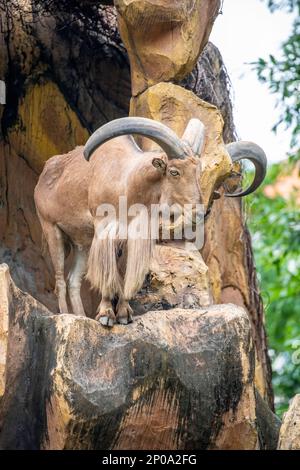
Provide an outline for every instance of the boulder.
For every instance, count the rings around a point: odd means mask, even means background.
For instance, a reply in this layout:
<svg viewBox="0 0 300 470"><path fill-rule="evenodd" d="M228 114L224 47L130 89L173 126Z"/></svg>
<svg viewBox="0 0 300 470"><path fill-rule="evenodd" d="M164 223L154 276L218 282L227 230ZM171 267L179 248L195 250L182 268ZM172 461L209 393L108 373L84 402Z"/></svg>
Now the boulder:
<svg viewBox="0 0 300 470"><path fill-rule="evenodd" d="M300 450L300 394L297 394L292 400L289 407L288 411L284 415L279 437L278 448L280 450Z"/></svg>
<svg viewBox="0 0 300 470"><path fill-rule="evenodd" d="M177 0L115 0L115 5L119 14L119 27L121 36L129 55L131 66L132 93L135 97L150 86L160 82L183 79L194 67L200 54L205 47L215 19L219 10L220 0L183 1Z"/></svg>
<svg viewBox="0 0 300 470"><path fill-rule="evenodd" d="M131 304L135 312L140 313L144 313L150 310L165 310L177 307L184 308L191 308L206 307L212 303L212 298L209 283L208 269L202 258L201 254L197 251L192 243L175 241L156 245L155 252L150 271L141 290L135 297Z"/></svg>
<svg viewBox="0 0 300 470"><path fill-rule="evenodd" d="M32 297L18 289L11 280L7 266L3 264L0 270L1 313L0 326L2 372L5 382L0 408L0 449L256 449L260 447L259 431L257 423L256 398L253 382L255 355L248 316L243 309L230 304L213 306L202 309L173 309L166 311L151 311L135 318L133 324L106 329L94 320L70 315L54 315Z"/></svg>

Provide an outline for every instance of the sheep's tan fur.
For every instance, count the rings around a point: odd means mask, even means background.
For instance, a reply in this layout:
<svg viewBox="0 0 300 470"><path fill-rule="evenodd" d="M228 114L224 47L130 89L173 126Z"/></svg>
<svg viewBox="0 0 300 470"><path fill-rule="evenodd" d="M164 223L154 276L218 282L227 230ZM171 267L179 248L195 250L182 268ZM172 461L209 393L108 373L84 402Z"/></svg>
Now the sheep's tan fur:
<svg viewBox="0 0 300 470"><path fill-rule="evenodd" d="M123 281L121 278L117 262L118 255L122 242L117 238L118 232L118 225L116 221L109 223L105 229L99 234L95 231L88 259L86 277L89 281L94 289L97 289L104 297L111 298L115 295L120 295L123 291Z"/></svg>
<svg viewBox="0 0 300 470"><path fill-rule="evenodd" d="M141 213L140 215L136 217L131 221L129 229L133 231L133 236L129 236L127 242L127 254L126 267L124 291L124 297L127 299L131 299L142 286L145 278L150 268L150 264L154 249L155 241L151 239L150 226L148 214ZM147 226L145 237L141 236L134 236L137 231L137 226Z"/></svg>
<svg viewBox="0 0 300 470"><path fill-rule="evenodd" d="M197 179L198 158L191 157L169 161L164 152L141 152L131 137L123 136L114 139L104 144L94 152L89 162L84 159L82 146L67 154L50 158L46 163L35 190L35 203L55 271L56 289L60 312L68 311L66 296L68 290L74 314L85 315L80 294L80 285L85 275L92 287L101 293L102 298L97 318L104 319L110 327L115 319L112 302L115 297L119 298L116 310L116 320L123 324L131 321L131 311L128 302L142 286L150 265L156 241L151 239L149 215L152 204L171 204L199 203L200 197ZM118 217L105 224L97 212L100 206L108 204L119 214L120 196L125 196L128 208L141 204L146 210L130 215L128 226L128 238L121 237ZM74 260L67 283L64 276L66 252L66 242L73 247ZM173 171L177 168L180 180L170 177L169 166ZM140 233L140 227L147 228Z"/></svg>
<svg viewBox="0 0 300 470"><path fill-rule="evenodd" d="M148 213L142 212L130 222L128 229L129 235L127 239L123 240L119 238L119 228L118 221L109 222L106 226L100 233L96 230L92 243L87 264L87 272L86 277L90 282L92 287L100 292L104 296L110 298L115 295L121 296L126 299L131 299L138 290L142 287L145 277L149 271L152 256L154 251L155 241L151 239L150 226ZM140 231L140 227L147 227L143 234Z"/></svg>

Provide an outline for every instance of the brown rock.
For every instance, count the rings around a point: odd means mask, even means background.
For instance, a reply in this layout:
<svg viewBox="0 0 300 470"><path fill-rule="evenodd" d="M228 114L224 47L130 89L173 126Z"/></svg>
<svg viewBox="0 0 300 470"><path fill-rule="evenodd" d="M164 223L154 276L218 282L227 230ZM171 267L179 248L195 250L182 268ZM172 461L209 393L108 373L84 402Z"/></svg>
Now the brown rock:
<svg viewBox="0 0 300 470"><path fill-rule="evenodd" d="M34 188L37 182L37 176L24 159L18 157L11 147L1 142L0 147L0 189L0 232L2 238L0 248L0 260L10 266L14 281L26 291L34 294L36 298L56 311L56 299L53 293L54 285L50 261L47 265L42 249L41 228L37 219L33 197Z"/></svg>
<svg viewBox="0 0 300 470"><path fill-rule="evenodd" d="M244 310L233 305L222 305L193 310L174 309L167 311L152 311L135 318L134 323L126 327L117 326L112 330L105 329L94 320L67 315L53 315L31 297L16 288L10 278L6 267L2 266L0 281L2 304L0 310L9 323L6 353L5 390L0 407L0 449L195 449L218 448L254 449L259 447L259 430L256 423L256 405L253 385L254 363L254 351L248 316ZM0 327L4 323L1 316Z"/></svg>
<svg viewBox="0 0 300 470"><path fill-rule="evenodd" d="M181 80L193 69L201 52L206 44L214 21L220 5L220 0L198 0L194 1L188 0L184 1L176 0L115 0L115 4L119 13L119 27L121 36L129 55L131 65L132 93L136 96L152 85L164 81Z"/></svg>
<svg viewBox="0 0 300 470"><path fill-rule="evenodd" d="M18 122L9 132L9 140L11 145L17 154L22 155L26 160L31 168L38 173L42 171L44 164L51 156L68 152L72 148L85 143L89 136L87 130L82 127L77 116L66 102L62 94L54 83L43 79L41 82L29 87L25 95L20 101L18 112Z"/></svg>
<svg viewBox="0 0 300 470"><path fill-rule="evenodd" d="M4 34L0 34L0 80L4 81L7 74L8 64L7 48L5 44L5 39ZM0 101L0 119L1 121L4 109L4 105ZM0 125L0 140L2 137L2 129Z"/></svg>
<svg viewBox="0 0 300 470"><path fill-rule="evenodd" d="M130 115L147 117L162 122L172 128L181 137L187 124L191 118L199 118L205 126L206 130L206 135L205 146L201 158L201 172L199 182L203 198L203 203L207 205L211 197L213 190L220 185L230 172L232 163L229 155L225 148L222 135L223 131L223 120L220 112L216 107L200 99L191 92L186 90L179 86L169 83L159 83L137 97L131 99ZM156 145L143 138L142 145L145 150L148 150Z"/></svg>
<svg viewBox="0 0 300 470"><path fill-rule="evenodd" d="M279 437L278 448L280 450L300 450L300 394L298 394L292 400L288 410L284 415Z"/></svg>
<svg viewBox="0 0 300 470"><path fill-rule="evenodd" d="M127 115L131 93L128 58L116 27L115 12L113 8L100 6L92 0L94 8L85 8L83 2L77 1L79 8L73 9L73 2L64 2L64 9L60 0L44 2L34 22L30 22L31 1L26 0L30 11L26 13L23 7L25 2L6 2L11 19L8 23L3 12L0 40L0 79L6 77L7 93L7 104L4 109L1 125L7 144L2 140L0 146L0 260L9 264L14 281L22 289L31 294L54 312L58 309L54 292L54 278L49 257L41 248L41 229L36 216L32 193L37 179L36 171L30 168L24 157L31 159L31 155L17 154L7 138L11 128L18 124L19 107L30 89L50 80L63 96L66 108L74 111L83 126L91 132L107 121ZM240 201L222 198L215 202L207 224L206 240L203 258L209 267L211 289L215 303L237 303L248 310L259 360L256 366L259 387L262 395L272 403L271 375L265 335L263 310L256 279L250 240L243 219ZM224 128L224 140L228 142L234 140L234 129L230 99L230 86L223 61L216 47L208 43L193 71L183 85L205 100L216 105L221 111L226 124ZM84 288L85 306L89 316L94 312L100 299L91 299L91 292ZM48 121L59 121L60 117L53 114L50 104ZM69 150L73 145L73 133L70 132ZM10 62L6 55L9 48ZM70 13L75 20L70 22ZM12 31L5 30L8 25ZM29 132L23 127L23 133ZM48 140L47 134L43 139Z"/></svg>
<svg viewBox="0 0 300 470"><path fill-rule="evenodd" d="M124 46L118 53L118 61L111 57L118 48L116 43L110 43L103 52L103 35L93 33L93 41L86 40L82 42L81 35L64 35L62 26L68 22L67 12L63 18L43 14L32 23L30 15L31 2L27 2L28 11L16 2L8 3L11 33L8 31L4 11L1 15L3 32L0 36L0 78L6 78L7 92L7 106L0 105L1 126L0 139L0 260L9 264L15 282L24 290L32 294L54 312L58 309L54 289L52 266L46 251L42 250L41 229L36 213L33 197L33 191L37 181L37 177L46 159L55 154L69 151L77 145L85 142L91 130L106 121L127 114L129 105L130 89L129 67L126 60ZM86 285L83 293L87 312L93 312L99 303L97 296L92 296ZM105 24L106 14L100 6L98 20ZM116 13L109 16L116 25ZM7 56L8 46L10 53L10 63ZM117 35L115 28L111 36ZM114 74L113 85L110 77Z"/></svg>
<svg viewBox="0 0 300 470"><path fill-rule="evenodd" d="M259 434L260 450L276 450L277 448L278 438L281 422L279 418L272 412L270 408L257 389L256 389L255 393L256 399L256 408L257 426L259 430Z"/></svg>
<svg viewBox="0 0 300 470"><path fill-rule="evenodd" d="M234 303L243 307L249 312L257 348L256 377L256 385L264 398L272 401L271 384L271 372L269 360L262 351L267 351L264 329L257 326L263 324L263 309L255 276L251 274L254 269L250 238L242 216L241 200L222 197L215 201L205 227L205 243L202 252L203 258L209 269L210 290L214 303ZM189 91L171 83L161 83L152 87L137 97L132 97L130 114L153 118L163 122L181 135L188 120L192 117L199 117L204 123L207 129L207 139L201 160L203 164L200 180L204 203L207 204L211 197L213 191L225 179L226 188L228 192L232 192L236 189L235 185L240 183L239 179L226 179L231 167L230 157L224 147L223 135L227 142L235 139L232 127L228 133L228 127L223 132L223 121L220 111L212 105L202 100ZM219 76L218 84L205 92L206 99L215 101L224 110L224 103L221 98L225 96L224 89L218 89L225 76L218 54L205 55L213 76ZM202 83L207 80L202 73L204 62L197 66L186 85L194 91L198 91L196 83ZM144 138L141 145L148 149L154 146ZM221 188L220 193L225 193ZM226 106L226 112L230 115Z"/></svg>
<svg viewBox="0 0 300 470"><path fill-rule="evenodd" d="M136 312L143 313L150 310L164 310L172 308L193 308L206 307L212 303L209 284L208 269L202 258L201 254L189 243L173 243L157 245L155 254L150 271L143 288L136 296L132 302L132 306Z"/></svg>
<svg viewBox="0 0 300 470"><path fill-rule="evenodd" d="M3 396L5 392L5 374L7 358L8 327L9 321L9 305L10 299L7 297L10 290L9 282L10 284L10 277L9 273L8 266L3 263L0 267L0 401Z"/></svg>

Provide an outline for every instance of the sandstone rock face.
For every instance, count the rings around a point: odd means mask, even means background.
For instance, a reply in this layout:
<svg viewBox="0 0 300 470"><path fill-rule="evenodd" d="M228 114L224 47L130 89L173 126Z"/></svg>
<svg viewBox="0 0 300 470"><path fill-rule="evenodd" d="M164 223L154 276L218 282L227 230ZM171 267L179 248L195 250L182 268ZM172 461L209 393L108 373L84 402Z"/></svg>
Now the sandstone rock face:
<svg viewBox="0 0 300 470"><path fill-rule="evenodd" d="M51 156L66 153L77 145L83 145L89 137L88 131L84 129L75 113L65 101L64 97L58 88L53 82L41 79L39 83L29 87L25 96L20 99L18 121L17 125L12 128L9 133L9 140L12 147L17 154L24 155L29 166L37 173L41 172L45 163Z"/></svg>
<svg viewBox="0 0 300 470"><path fill-rule="evenodd" d="M140 116L148 117L162 122L171 128L181 137L190 118L197 117L203 122L206 128L206 137L204 149L201 158L201 173L199 177L199 184L201 188L203 203L207 206L211 200L214 189L218 187L230 172L231 166L231 160L224 145L223 136L223 121L220 111L214 106L202 100L190 91L171 83L161 83L151 87L139 96L131 99L130 114ZM211 213L205 224L205 241L202 253L203 258L208 268L207 276L208 280L208 286L207 290L214 304L232 302L250 311L251 302L248 284L248 273L245 265L247 261L245 250L246 241L244 224L241 218L241 206L240 201L228 198L222 197L214 202ZM261 363L262 358L258 357L256 363L256 384L261 394L265 397L266 386L264 376L264 368ZM146 151L155 148L156 144L145 138L140 138L139 143ZM234 182L227 181L228 191L235 191Z"/></svg>
<svg viewBox="0 0 300 470"><path fill-rule="evenodd" d="M300 393L293 398L288 410L284 415L279 437L278 448L280 450L300 450Z"/></svg>
<svg viewBox="0 0 300 470"><path fill-rule="evenodd" d="M264 310L256 308L259 303L258 286L249 289L249 274L255 268L251 264L252 256L251 249L248 243L248 233L241 215L241 201L236 199L222 197L214 202L210 215L205 224L205 241L202 253L203 258L208 268L209 290L214 303L223 303L232 302L249 310L252 321L254 336L257 337L257 326L262 320ZM223 136L223 120L220 111L214 106L200 99L193 93L177 85L170 83L160 83L149 88L139 96L131 98L130 115L148 117L163 122L171 128L181 137L188 121L193 117L199 117L206 127L206 140L201 159L202 164L199 179L203 202L206 207L212 201L213 193L229 174L232 167L231 159L224 145ZM256 384L262 396L267 398L266 394L268 387L266 380L266 372L268 364L261 352L261 347L267 352L264 331L257 342ZM139 139L140 144L146 151L155 148L155 144L146 139ZM236 182L226 179L227 192L234 192ZM220 194L224 195L224 189L220 188Z"/></svg>
<svg viewBox="0 0 300 470"><path fill-rule="evenodd" d="M0 37L0 79L6 80L7 92L7 106L0 106L1 123L0 135L0 261L9 264L13 279L21 289L31 294L55 313L58 308L54 290L54 276L47 251L42 251L41 228L36 215L33 199L33 190L38 178L38 169L46 156L45 152L37 155L37 146L30 146L28 123L32 121L31 110L43 111L43 117L33 120L40 135L32 135L32 142L46 144L50 152L59 152L63 149L71 150L75 144L82 144L82 133L91 132L104 123L115 118L128 115L131 88L128 58L116 27L116 13L114 8L100 6L97 2L76 2L80 8L72 9L73 2L65 2L62 10L60 0L41 3L41 10L32 23L31 1L6 2L11 20L9 24L2 18L2 33ZM243 219L240 201L222 198L214 203L211 214L207 221L203 258L209 269L209 286L215 303L232 303L240 305L248 311L258 355L256 366L256 377L262 396L272 401L269 366L263 319L263 309L260 301L252 262L251 245ZM225 143L235 139L228 79L221 56L216 47L209 43L205 48L192 72L181 84L204 100L217 106L221 111L225 124L223 135ZM85 309L91 317L95 312L100 298L92 296L87 284L83 290ZM56 125L61 122L67 132L63 135ZM70 126L75 126L76 130L65 127L70 115ZM21 108L23 126L18 125ZM55 98L55 107L51 105L50 95ZM175 303L181 306L180 295ZM28 7L27 13L23 7L26 3ZM53 10L46 10L51 3ZM35 102L28 102L29 95ZM196 272L193 267L192 278ZM43 97L41 91L47 91Z"/></svg>
<svg viewBox="0 0 300 470"><path fill-rule="evenodd" d="M25 290L36 295L39 300L47 305L55 311L57 310L55 297L52 293L53 289L52 273L50 263L46 264L41 250L41 229L37 219L33 197L34 188L37 182L37 176L24 159L19 157L10 145L0 142L0 227L1 240L0 249L0 256L1 262L5 262L10 265L15 282Z"/></svg>
<svg viewBox="0 0 300 470"><path fill-rule="evenodd" d="M200 54L207 42L214 21L219 9L220 4L219 0L115 0L115 4L119 14L119 27L122 38L130 58L131 67L132 93L136 96L150 86L160 82L183 79L194 67Z"/></svg>
<svg viewBox="0 0 300 470"><path fill-rule="evenodd" d="M9 264L15 282L24 290L32 294L55 313L58 308L54 291L54 281L52 267L47 252L42 249L41 227L37 218L33 197L33 192L40 172L46 159L56 154L66 152L85 142L90 132L109 120L128 114L130 94L130 75L126 53L119 36L113 41L116 34L116 14L107 8L99 7L98 17L105 26L107 45L103 47L104 33L88 30L82 24L80 32L72 22L77 33L63 27L69 20L68 14L59 13L55 17L50 14L37 16L32 24L31 2L27 1L21 4L8 2L11 24L7 24L4 13L2 18L3 32L0 36L0 79L6 80L7 94L7 106L0 105L1 126L0 135L0 260ZM99 302L98 296L91 295L87 284L83 290L86 312L94 312ZM6 55L9 46L10 62ZM113 31L108 28L109 23Z"/></svg>
<svg viewBox="0 0 300 470"><path fill-rule="evenodd" d="M254 367L254 351L248 316L244 310L233 305L221 305L195 310L174 309L167 311L152 311L137 317L128 327L116 326L111 330L104 328L94 320L67 315L53 315L33 298L19 290L10 279L7 266L2 264L0 273L1 311L1 346L5 352L5 388L0 407L0 448L5 449L255 449L260 447L260 430L257 425L257 408L253 383Z"/></svg>
<svg viewBox="0 0 300 470"><path fill-rule="evenodd" d="M3 396L5 391L5 374L7 358L8 329L9 323L9 301L8 294L10 291L10 277L7 265L3 264L0 267L0 401Z"/></svg>

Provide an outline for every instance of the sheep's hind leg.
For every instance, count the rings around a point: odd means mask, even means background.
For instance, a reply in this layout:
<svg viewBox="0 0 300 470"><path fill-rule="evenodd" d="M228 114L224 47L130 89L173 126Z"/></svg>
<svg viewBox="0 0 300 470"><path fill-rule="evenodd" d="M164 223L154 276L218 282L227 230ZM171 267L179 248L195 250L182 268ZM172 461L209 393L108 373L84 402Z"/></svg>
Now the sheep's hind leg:
<svg viewBox="0 0 300 470"><path fill-rule="evenodd" d="M114 325L115 321L115 315L114 313L111 299L104 297L103 297L100 303L99 308L99 312L96 317L95 320L99 321L103 326L106 326L111 327Z"/></svg>
<svg viewBox="0 0 300 470"><path fill-rule="evenodd" d="M85 316L84 308L82 302L80 291L83 277L86 271L87 257L87 251L83 247L79 246L74 246L74 262L68 277L68 287L69 297L71 302L73 313L78 316Z"/></svg>
<svg viewBox="0 0 300 470"><path fill-rule="evenodd" d="M116 309L117 314L116 315L116 321L121 324L126 325L132 322L133 321L132 316L133 312L131 307L130 306L128 301L124 299L119 299Z"/></svg>
<svg viewBox="0 0 300 470"><path fill-rule="evenodd" d="M41 223L45 237L47 241L48 246L50 255L54 269L55 273L55 293L58 299L59 309L60 313L69 313L67 304L66 295L66 284L64 274L64 269L65 255L63 233L57 225L47 222L40 218Z"/></svg>

